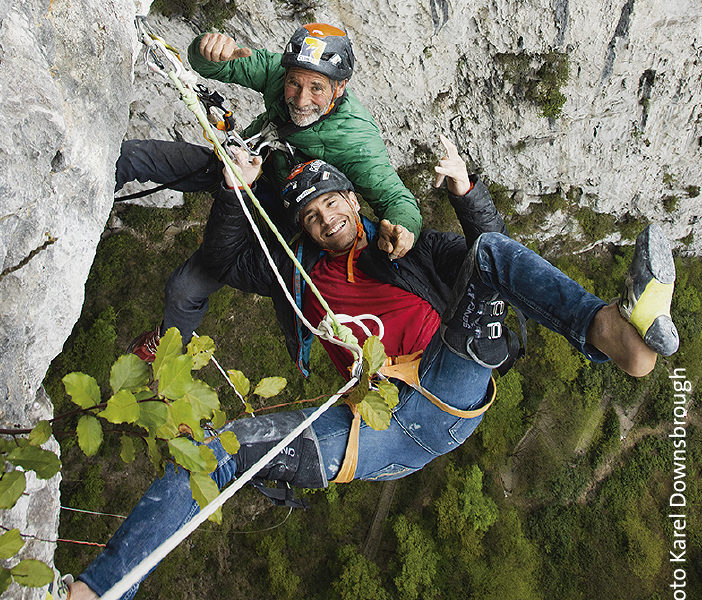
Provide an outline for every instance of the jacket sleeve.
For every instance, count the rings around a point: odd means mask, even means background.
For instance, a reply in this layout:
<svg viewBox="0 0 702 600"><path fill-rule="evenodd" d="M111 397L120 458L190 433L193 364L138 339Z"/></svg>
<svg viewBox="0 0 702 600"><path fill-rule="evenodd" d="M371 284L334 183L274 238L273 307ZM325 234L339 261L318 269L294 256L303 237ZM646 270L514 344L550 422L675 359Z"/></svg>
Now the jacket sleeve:
<svg viewBox="0 0 702 600"><path fill-rule="evenodd" d="M463 229L468 248L471 247L480 234L487 232L496 232L508 235L508 231L504 220L496 208L486 185L474 175L470 177L473 185L470 191L463 196L457 196L449 192L448 196Z"/></svg>
<svg viewBox="0 0 702 600"><path fill-rule="evenodd" d="M206 226L201 250L207 271L222 282L240 290L265 296L270 296L273 283L273 274L234 192L223 186L214 195L214 200ZM275 257L278 248L271 250Z"/></svg>
<svg viewBox="0 0 702 600"><path fill-rule="evenodd" d="M335 165L351 180L356 189L370 205L379 220L386 219L395 224L401 225L413 233L417 241L421 228L422 220L417 201L412 194L405 186L390 162L389 156L375 123L359 119L352 126L352 138L344 139L345 148L337 148L338 161Z"/></svg>
<svg viewBox="0 0 702 600"><path fill-rule="evenodd" d="M271 52L264 49L253 49L250 57L236 59L228 61L216 62L209 61L203 58L199 50L199 45L203 34L196 37L188 47L188 59L192 68L205 78L214 79L226 83L235 83L262 93L268 90L274 82L280 84L284 71L281 64L281 54Z"/></svg>

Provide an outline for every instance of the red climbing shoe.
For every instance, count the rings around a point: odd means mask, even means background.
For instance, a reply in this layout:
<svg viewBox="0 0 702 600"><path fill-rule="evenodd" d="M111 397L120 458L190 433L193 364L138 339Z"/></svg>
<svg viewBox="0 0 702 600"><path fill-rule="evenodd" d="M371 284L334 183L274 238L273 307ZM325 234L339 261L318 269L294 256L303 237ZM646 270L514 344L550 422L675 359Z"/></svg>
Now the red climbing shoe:
<svg viewBox="0 0 702 600"><path fill-rule="evenodd" d="M155 360L155 356L160 339L160 331L158 327L156 330L145 332L136 337L130 344L126 351L134 354L147 363L151 363Z"/></svg>

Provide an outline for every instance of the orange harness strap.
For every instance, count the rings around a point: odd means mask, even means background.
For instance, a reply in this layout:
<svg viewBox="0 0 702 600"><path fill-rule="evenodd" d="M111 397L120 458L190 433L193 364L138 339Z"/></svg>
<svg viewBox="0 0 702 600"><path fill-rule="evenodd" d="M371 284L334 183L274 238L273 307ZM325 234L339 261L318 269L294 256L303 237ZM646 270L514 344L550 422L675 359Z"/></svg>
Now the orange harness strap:
<svg viewBox="0 0 702 600"><path fill-rule="evenodd" d="M359 446L359 440L361 416L356 406L350 403L347 403L353 414L353 418L343 462L335 478L329 482L334 483L350 483L354 478L357 466Z"/></svg>
<svg viewBox="0 0 702 600"><path fill-rule="evenodd" d="M384 366L380 368L380 373L386 377L399 379L419 392L441 410L459 418L475 418L484 414L494 401L496 394L496 385L492 375L484 398L490 398L482 407L472 410L462 410L445 403L423 387L419 380L419 365L421 358L422 350L413 354L387 358ZM344 459L342 465L337 475L331 482L336 483L347 483L353 480L357 466L359 445L360 423L360 414L355 405L348 404L354 414Z"/></svg>

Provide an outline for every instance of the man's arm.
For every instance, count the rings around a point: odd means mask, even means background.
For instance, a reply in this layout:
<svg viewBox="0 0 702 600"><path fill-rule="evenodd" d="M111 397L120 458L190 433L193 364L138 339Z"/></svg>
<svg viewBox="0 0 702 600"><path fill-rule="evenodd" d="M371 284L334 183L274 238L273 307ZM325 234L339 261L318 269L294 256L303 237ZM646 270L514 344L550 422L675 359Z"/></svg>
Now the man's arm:
<svg viewBox="0 0 702 600"><path fill-rule="evenodd" d="M381 223L379 234L379 248L392 254L391 258L401 257L412 247L420 232L422 220L417 201L401 180L391 163L377 126L372 117L350 91L348 99L340 108L338 118L344 120L343 127L324 132L326 139L323 158L337 167L351 180L357 190L368 203Z"/></svg>
<svg viewBox="0 0 702 600"><path fill-rule="evenodd" d="M231 178L225 169L224 182L219 190L213 194L214 200L206 226L202 247L202 255L208 272L224 283L246 292L270 295L270 288L273 283L272 272L268 265L233 189L239 186L239 182ZM245 181L251 186L260 170L261 160L259 156L250 161L246 152L240 149L234 149L234 162L241 170Z"/></svg>
<svg viewBox="0 0 702 600"><path fill-rule="evenodd" d="M440 139L446 150L447 155L441 159L435 169L437 176L433 186L439 187L446 177L449 198L463 229L468 247L471 247L479 235L486 232L496 232L508 235L507 228L503 218L496 209L486 185L475 176L469 177L467 171L465 163L458 153L457 146L440 134Z"/></svg>
<svg viewBox="0 0 702 600"><path fill-rule="evenodd" d="M259 92L264 93L268 88L272 80L280 81L281 87L284 71L281 64L281 55L265 50L252 50L248 48L240 48L232 38L222 34L207 33L196 37L191 43L188 49L188 59L192 68L205 78L213 79L227 83L236 83Z"/></svg>

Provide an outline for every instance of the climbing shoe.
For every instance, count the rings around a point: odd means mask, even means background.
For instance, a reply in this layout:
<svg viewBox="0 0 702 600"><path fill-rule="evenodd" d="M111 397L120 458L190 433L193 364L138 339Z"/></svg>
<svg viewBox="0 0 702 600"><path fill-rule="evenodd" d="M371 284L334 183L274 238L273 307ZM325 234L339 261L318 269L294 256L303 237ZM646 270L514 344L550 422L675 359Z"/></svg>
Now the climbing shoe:
<svg viewBox="0 0 702 600"><path fill-rule="evenodd" d="M155 356L160 339L160 330L158 327L156 330L145 332L134 338L128 347L127 352L134 354L147 363L151 363L155 360Z"/></svg>
<svg viewBox="0 0 702 600"><path fill-rule="evenodd" d="M634 254L618 304L620 314L634 326L649 347L662 356L668 356L676 352L679 346L678 332L670 317L670 306L675 282L675 267L670 246L660 226L652 224L638 235Z"/></svg>
<svg viewBox="0 0 702 600"><path fill-rule="evenodd" d="M68 575L62 576L61 573L54 569L54 579L49 585L45 599L46 600L68 600L70 595L69 584L73 583L74 579L72 575Z"/></svg>
<svg viewBox="0 0 702 600"><path fill-rule="evenodd" d="M519 342L514 333L507 329L504 325L508 307L506 302L497 293L482 282L473 267L473 256L470 252L461 269L452 293L452 297L443 316L440 331L443 340L452 351L485 367L497 369L507 362L509 358L519 350Z"/></svg>

